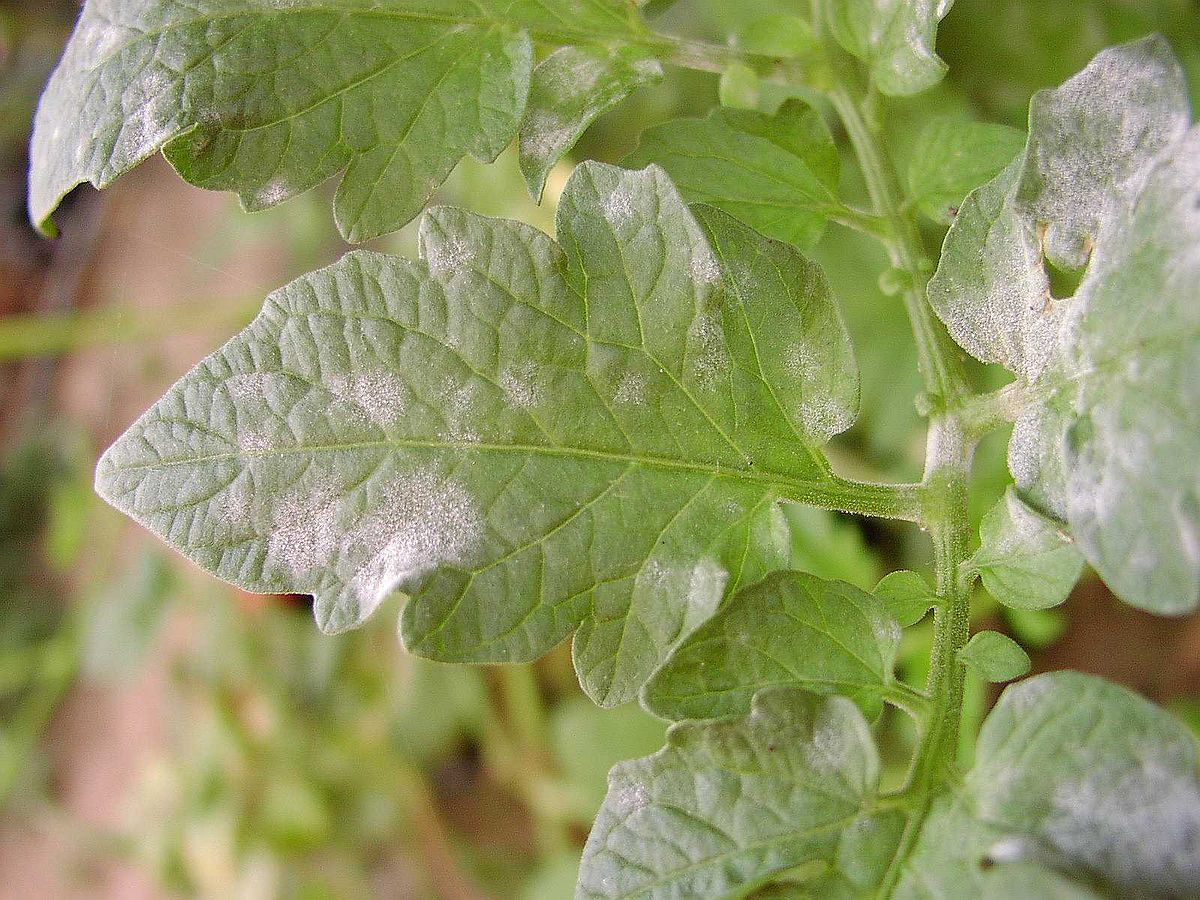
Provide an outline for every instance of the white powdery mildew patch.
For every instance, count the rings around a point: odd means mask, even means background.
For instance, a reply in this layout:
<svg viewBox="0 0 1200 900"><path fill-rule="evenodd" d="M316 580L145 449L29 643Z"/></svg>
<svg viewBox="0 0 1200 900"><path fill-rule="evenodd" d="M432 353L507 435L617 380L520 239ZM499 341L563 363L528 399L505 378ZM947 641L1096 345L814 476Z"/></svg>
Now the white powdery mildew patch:
<svg viewBox="0 0 1200 900"><path fill-rule="evenodd" d="M728 369L724 331L720 323L711 314L696 318L689 331L690 343L690 361L692 375L701 386L708 388L718 383Z"/></svg>
<svg viewBox="0 0 1200 900"><path fill-rule="evenodd" d="M273 373L259 373L238 374L224 380L224 387L231 398L238 401L253 400L265 400L269 395L273 386L277 381L279 376Z"/></svg>
<svg viewBox="0 0 1200 900"><path fill-rule="evenodd" d="M1024 713L1041 704L1054 690L1054 683L1050 679L1042 678L1032 678L1005 689L1005 699L1013 708L1015 713Z"/></svg>
<svg viewBox="0 0 1200 900"><path fill-rule="evenodd" d="M268 538L267 548L268 558L282 566L294 576L302 576L330 563L337 549L338 540L337 521L340 505L330 489L317 489L307 495L298 495L283 499L274 510L272 531Z"/></svg>
<svg viewBox="0 0 1200 900"><path fill-rule="evenodd" d="M806 396L797 404L796 413L806 434L818 441L823 442L849 428L852 423L851 415L843 406L825 397Z"/></svg>
<svg viewBox="0 0 1200 900"><path fill-rule="evenodd" d="M461 384L454 378L446 378L438 393L442 413L447 427L438 434L444 440L455 443L478 443L481 439L477 431L471 427L468 415L472 407L473 392L471 383Z"/></svg>
<svg viewBox="0 0 1200 900"><path fill-rule="evenodd" d="M289 198L295 191L288 181L282 179L275 179L263 185L254 193L251 205L257 207L270 207L278 204Z"/></svg>
<svg viewBox="0 0 1200 900"><path fill-rule="evenodd" d="M645 375L640 373L625 373L619 383L613 396L613 402L621 405L640 406L645 402L648 381Z"/></svg>
<svg viewBox="0 0 1200 900"><path fill-rule="evenodd" d="M471 259L471 249L465 240L457 236L453 236L442 242L431 242L427 247L427 255L426 260L430 272L436 275L443 275L452 274Z"/></svg>
<svg viewBox="0 0 1200 900"><path fill-rule="evenodd" d="M994 863L1007 863L1024 861L1036 855L1036 848L1026 839L1019 836L1008 836L995 842L987 851L986 858Z"/></svg>
<svg viewBox="0 0 1200 900"><path fill-rule="evenodd" d="M238 435L237 442L240 451L249 454L265 454L274 448L274 444L268 436L257 432L243 432Z"/></svg>
<svg viewBox="0 0 1200 900"><path fill-rule="evenodd" d="M807 344L799 343L791 346L783 353L783 360L785 371L791 376L801 381L806 381L816 376L820 371L820 364L815 353Z"/></svg>
<svg viewBox="0 0 1200 900"><path fill-rule="evenodd" d="M347 585L348 594L357 602L360 616L369 615L390 592L403 582L446 564L464 564L482 540L484 524L482 515L473 497L457 482L426 472L418 472L395 484L381 503L347 538L347 546L365 547L366 558Z"/></svg>
<svg viewBox="0 0 1200 900"><path fill-rule="evenodd" d="M880 646L895 647L899 645L902 637L902 629L896 620L882 617L873 617L871 623L872 631L876 641Z"/></svg>
<svg viewBox="0 0 1200 900"><path fill-rule="evenodd" d="M722 270L715 256L706 248L701 247L693 253L690 264L690 270L694 282L703 285L710 285L719 282L722 277Z"/></svg>
<svg viewBox="0 0 1200 900"><path fill-rule="evenodd" d="M379 425L393 424L403 416L406 410L406 396L407 388L404 381L393 373L382 371L373 371L340 376L330 379L329 388L335 395L353 405L372 422Z"/></svg>
<svg viewBox="0 0 1200 900"><path fill-rule="evenodd" d="M635 214L635 207L633 198L629 191L623 187L617 187L602 202L602 214L612 225L622 225L631 220Z"/></svg>
<svg viewBox="0 0 1200 900"><path fill-rule="evenodd" d="M614 814L621 818L627 818L651 804L650 792L642 782L626 782L611 788L607 800L607 805Z"/></svg>
<svg viewBox="0 0 1200 900"><path fill-rule="evenodd" d="M1043 825L1045 833L1058 850L1122 884L1133 885L1178 896L1193 896L1200 887L1200 787L1190 772L1185 776L1155 760L1147 760L1139 767L1123 771L1096 769L1079 779L1059 785L1053 796L1053 810Z"/></svg>
<svg viewBox="0 0 1200 900"><path fill-rule="evenodd" d="M837 719L829 715L825 707L818 711L809 742L803 746L804 757L809 766L819 771L839 771L844 769L849 761L851 749L848 730Z"/></svg>
<svg viewBox="0 0 1200 900"><path fill-rule="evenodd" d="M213 500L210 508L215 519L222 524L237 529L245 528L251 525L253 521L253 500L250 492L239 479L226 491Z"/></svg>
<svg viewBox="0 0 1200 900"><path fill-rule="evenodd" d="M686 597L688 608L689 624L698 625L710 618L716 611L728 582L728 572L713 559L703 559L692 567L688 580Z"/></svg>
<svg viewBox="0 0 1200 900"><path fill-rule="evenodd" d="M536 365L531 361L527 360L519 363L503 372L500 379L501 385L511 406L518 409L529 409L538 405L542 399L542 389L537 380L538 371Z"/></svg>

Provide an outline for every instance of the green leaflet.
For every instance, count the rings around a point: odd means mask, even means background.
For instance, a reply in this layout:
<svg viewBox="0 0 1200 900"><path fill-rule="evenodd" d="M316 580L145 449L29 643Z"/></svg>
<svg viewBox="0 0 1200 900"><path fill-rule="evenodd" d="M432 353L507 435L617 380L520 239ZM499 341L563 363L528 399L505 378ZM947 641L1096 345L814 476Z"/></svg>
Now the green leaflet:
<svg viewBox="0 0 1200 900"><path fill-rule="evenodd" d="M976 761L958 797L939 799L925 823L911 855L904 861L896 898L1020 896L1004 892L988 870L988 862L1059 870L1060 876L1016 874L1045 891L1032 896L1057 897L1092 896L1085 887L1094 880L1120 896L1195 896L1200 889L1200 784L1195 741L1185 728L1160 709L1126 689L1092 676L1071 672L1057 672L1031 678L1007 688L981 730Z"/></svg>
<svg viewBox="0 0 1200 900"><path fill-rule="evenodd" d="M1020 609L1046 609L1064 602L1082 573L1083 559L1058 524L1042 515L1022 501L1011 486L1003 498L985 515L980 527L981 547L964 564L966 568L979 574L987 591L1004 605Z"/></svg>
<svg viewBox="0 0 1200 900"><path fill-rule="evenodd" d="M520 133L520 164L532 195L539 200L552 167L573 147L588 125L639 87L661 80L663 75L661 63L637 48L620 47L615 49L565 47L547 57L533 71L527 111Z"/></svg>
<svg viewBox="0 0 1200 900"><path fill-rule="evenodd" d="M445 661L531 660L577 629L574 661L587 692L606 706L630 699L679 638L713 612L724 593L787 562L791 537L776 521L776 498L859 497L870 489L834 478L816 447L853 420L857 389L852 351L819 269L788 247L765 240L716 210L689 211L660 169L631 172L588 162L577 169L559 203L558 244L529 227L446 208L430 212L422 223L422 262L358 252L273 294L254 323L181 380L103 456L96 475L100 493L211 572L251 590L313 592L319 624L329 631L355 626L397 587L411 596L402 616L402 639L416 653Z"/></svg>
<svg viewBox="0 0 1200 900"><path fill-rule="evenodd" d="M902 627L910 627L923 619L928 611L938 603L936 593L918 573L904 570L889 573L880 580L873 590L874 595L881 600Z"/></svg>
<svg viewBox="0 0 1200 900"><path fill-rule="evenodd" d="M887 860L899 836L897 816L865 813L877 790L880 762L866 723L858 709L844 697L821 698L792 688L760 692L749 718L704 724L684 723L670 728L667 746L657 754L617 765L609 775L609 792L583 853L577 898L645 898L741 896L790 869L812 862L818 872L846 857L849 883L863 889L878 880L876 860Z"/></svg>
<svg viewBox="0 0 1200 900"><path fill-rule="evenodd" d="M689 201L711 204L735 216L766 235L808 249L818 242L830 215L842 207L836 196L840 166L837 149L819 112L798 101L789 101L773 116L747 110L715 109L704 119L679 119L648 130L624 164L640 166L653 162L663 167Z"/></svg>
<svg viewBox="0 0 1200 900"><path fill-rule="evenodd" d="M1029 140L1024 156L968 198L947 237L941 264L930 286L929 298L957 341L982 360L1004 364L1028 384L1031 401L1018 421L1009 448L1009 465L1025 498L1069 524L1081 552L1118 596L1133 605L1163 613L1185 612L1200 603L1200 460L1192 446L1200 427L1200 312L1194 286L1200 278L1200 214L1193 191L1200 178L1200 129L1188 130L1189 114L1182 73L1162 39L1149 38L1102 52L1084 71L1056 90L1039 93L1031 104ZM1044 259L1067 271L1087 269L1073 298L1052 298Z"/></svg>
<svg viewBox="0 0 1200 900"><path fill-rule="evenodd" d="M973 635L969 641L958 653L959 660L986 681L995 682L1011 681L1028 673L1031 663L1029 656L1015 641L1003 634L993 631L982 631Z"/></svg>
<svg viewBox="0 0 1200 900"><path fill-rule="evenodd" d="M831 30L839 43L848 51L866 63L876 85L883 94L900 96L918 93L935 85L945 75L946 65L934 52L937 26L949 11L954 0L839 0L826 5Z"/></svg>
<svg viewBox="0 0 1200 900"><path fill-rule="evenodd" d="M569 36L582 42L630 34L630 6L620 0L597 0L561 5L525 0L404 0L384 6L364 0L89 0L63 57L42 98L35 123L29 205L31 218L45 231L52 231L51 215L64 195L84 180L102 188L161 148L184 179L205 188L235 190L248 210L271 206L344 172L334 203L339 229L348 240L361 241L397 229L413 217L464 154L493 160L515 136L525 106L532 62L531 37Z"/></svg>
<svg viewBox="0 0 1200 900"><path fill-rule="evenodd" d="M893 667L901 635L900 627L881 602L868 593L843 582L827 581L802 572L780 572L736 594L710 619L688 635L646 685L641 699L650 711L669 720L707 719L746 714L758 689L795 684L817 693L838 693L855 699L870 713L878 714L882 695L893 682Z"/></svg>
<svg viewBox="0 0 1200 900"><path fill-rule="evenodd" d="M906 175L908 195L924 215L937 222L945 224L953 221L958 207L969 193L1001 172L1024 147L1025 137L1019 130L1002 125L965 120L955 116L943 116L931 120L924 125L909 151Z"/></svg>

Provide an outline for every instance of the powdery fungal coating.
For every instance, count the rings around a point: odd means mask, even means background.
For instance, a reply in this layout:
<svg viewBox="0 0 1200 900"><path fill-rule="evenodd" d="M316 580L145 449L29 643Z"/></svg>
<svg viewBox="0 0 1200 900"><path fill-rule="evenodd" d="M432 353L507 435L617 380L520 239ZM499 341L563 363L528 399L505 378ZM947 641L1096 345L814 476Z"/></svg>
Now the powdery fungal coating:
<svg viewBox="0 0 1200 900"><path fill-rule="evenodd" d="M694 321L689 331L689 358L691 375L700 385L707 388L716 384L728 370L728 362L723 328L713 315L704 315Z"/></svg>
<svg viewBox="0 0 1200 900"><path fill-rule="evenodd" d="M457 236L453 236L442 242L431 242L427 245L426 254L426 262L431 273L441 276L452 274L471 259L471 249L465 240Z"/></svg>
<svg viewBox="0 0 1200 900"><path fill-rule="evenodd" d="M380 370L335 377L328 382L332 393L356 407L364 416L377 425L387 425L395 423L405 414L407 389L404 380L392 373Z"/></svg>
<svg viewBox="0 0 1200 900"><path fill-rule="evenodd" d="M240 451L250 454L261 454L269 452L274 446L270 438L263 434L255 432L247 432L238 434L238 446Z"/></svg>
<svg viewBox="0 0 1200 900"><path fill-rule="evenodd" d="M258 189L253 196L251 203L252 207L263 208L270 207L278 204L289 198L295 191L289 183L281 178L267 183Z"/></svg>
<svg viewBox="0 0 1200 900"><path fill-rule="evenodd" d="M696 251L691 258L690 269L693 280L699 284L710 285L719 282L722 277L722 272L719 264L713 254L706 247Z"/></svg>
<svg viewBox="0 0 1200 900"><path fill-rule="evenodd" d="M536 365L532 361L526 360L506 370L501 376L500 381L510 405L518 409L529 409L538 405L542 400L542 389L537 379L538 373Z"/></svg>
<svg viewBox="0 0 1200 900"><path fill-rule="evenodd" d="M230 488L214 499L211 509L214 517L217 521L232 528L245 528L253 522L253 501L250 492L241 480L234 483Z"/></svg>
<svg viewBox="0 0 1200 900"><path fill-rule="evenodd" d="M804 748L804 755L807 763L814 769L825 771L842 771L849 761L851 750L850 739L852 735L846 728L844 722L830 715L827 707L822 706L813 723L812 733L809 741Z"/></svg>
<svg viewBox="0 0 1200 900"><path fill-rule="evenodd" d="M224 382L224 387L231 399L241 401L268 400L274 390L286 376L279 373L272 373L256 372L229 377Z"/></svg>
<svg viewBox="0 0 1200 900"><path fill-rule="evenodd" d="M634 201L629 191L622 187L616 187L602 202L602 215L613 225L622 225L632 219L635 213Z"/></svg>
<svg viewBox="0 0 1200 900"><path fill-rule="evenodd" d="M274 512L272 533L268 536L267 549L268 558L285 569L294 577L305 575L328 564L333 560L338 544L337 522L340 506L329 489L318 489L307 495L298 495L287 498L279 503Z"/></svg>
<svg viewBox="0 0 1200 900"><path fill-rule="evenodd" d="M643 783L630 781L612 787L606 800L607 804L621 815L630 816L651 804L650 792Z"/></svg>
<svg viewBox="0 0 1200 900"><path fill-rule="evenodd" d="M814 439L823 442L835 435L847 430L853 422L853 416L840 404L823 396L806 396L797 404L796 412L805 433Z"/></svg>
<svg viewBox="0 0 1200 900"><path fill-rule="evenodd" d="M482 514L472 496L458 482L427 472L418 472L395 484L376 508L347 539L347 546L357 548L357 554L364 557L347 586L348 592L358 605L361 617L369 615L388 594L404 582L443 565L465 564L482 539L484 524Z"/></svg>
<svg viewBox="0 0 1200 900"><path fill-rule="evenodd" d="M1043 827L1055 847L1069 857L1107 875L1119 883L1158 891L1174 896L1190 895L1200 884L1200 788L1195 779L1183 777L1150 758L1139 769L1111 771L1096 769L1078 780L1061 784L1052 797L1053 809Z"/></svg>
<svg viewBox="0 0 1200 900"><path fill-rule="evenodd" d="M626 373L619 382L613 397L615 403L623 405L639 406L645 403L648 381L645 375L640 373Z"/></svg>
<svg viewBox="0 0 1200 900"><path fill-rule="evenodd" d="M785 371L794 378L802 381L812 378L820 372L820 364L813 350L807 344L799 343L792 346L785 351L783 359Z"/></svg>

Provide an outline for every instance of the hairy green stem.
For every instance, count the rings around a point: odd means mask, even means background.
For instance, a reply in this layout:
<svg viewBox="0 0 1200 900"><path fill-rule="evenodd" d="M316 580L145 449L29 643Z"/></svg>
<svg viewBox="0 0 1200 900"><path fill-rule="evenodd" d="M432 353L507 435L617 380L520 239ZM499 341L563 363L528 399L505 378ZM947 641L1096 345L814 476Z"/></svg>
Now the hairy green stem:
<svg viewBox="0 0 1200 900"><path fill-rule="evenodd" d="M967 482L971 445L955 408L971 393L943 328L935 321L924 294L930 268L914 222L903 209L897 179L881 149L878 138L861 113L861 101L843 84L830 91L831 100L846 128L876 210L891 225L891 236L885 243L893 266L908 276L910 286L903 295L916 343L921 373L926 390L935 400L936 413L931 417L926 456L924 522L933 542L937 594L942 602L935 612L931 667L926 693L930 699L930 711L910 773L909 790L918 795L928 795L952 773L962 714L965 671L957 655L969 637L969 597L956 577L960 564L968 555Z"/></svg>

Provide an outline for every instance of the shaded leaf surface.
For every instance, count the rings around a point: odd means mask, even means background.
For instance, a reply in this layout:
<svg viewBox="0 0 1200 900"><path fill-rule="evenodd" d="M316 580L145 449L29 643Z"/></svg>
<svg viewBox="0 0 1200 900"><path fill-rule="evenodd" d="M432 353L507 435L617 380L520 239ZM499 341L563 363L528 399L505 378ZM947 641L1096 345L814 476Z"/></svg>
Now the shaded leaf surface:
<svg viewBox="0 0 1200 900"><path fill-rule="evenodd" d="M819 240L831 211L841 208L836 195L840 166L837 150L824 122L817 111L798 101L789 101L773 116L750 110L716 109L703 119L679 119L648 130L625 163L631 165L661 164L688 200L717 206L771 237L808 249Z"/></svg>
<svg viewBox="0 0 1200 900"><path fill-rule="evenodd" d="M893 669L901 627L877 598L849 584L824 580L802 572L780 572L734 595L720 611L688 636L644 688L643 701L653 713L672 720L707 719L747 713L758 689L784 685L802 686L814 692L843 694L861 702L869 712L878 712L881 692L892 682Z"/></svg>
<svg viewBox="0 0 1200 900"><path fill-rule="evenodd" d="M877 86L885 94L899 96L914 94L931 87L945 75L946 65L934 52L938 24L949 11L954 0L840 0L827 6L831 29L838 42L848 51L866 63Z"/></svg>
<svg viewBox="0 0 1200 900"><path fill-rule="evenodd" d="M584 41L629 33L629 6L619 0L594 0L569 6L518 0L409 0L384 6L364 0L188 0L89 0L39 107L33 138L30 217L45 229L61 197L85 180L101 188L161 148L184 179L206 188L235 190L249 210L271 206L344 171L335 201L335 216L343 236L357 242L399 228L413 217L464 154L494 159L516 134L528 93L532 60L531 37L570 34Z"/></svg>
<svg viewBox="0 0 1200 900"><path fill-rule="evenodd" d="M630 172L591 163L579 167L559 204L559 244L525 226L442 208L427 215L421 233L422 262L358 252L273 294L254 323L180 381L103 456L96 477L101 493L205 568L250 590L313 592L320 625L333 631L360 623L395 588L411 595L402 617L402 639L417 653L450 662L536 658L576 629L575 663L589 695L607 705L630 699L681 636L712 614L724 593L787 562L791 540L773 521L776 498L842 490L816 447L852 419L857 380L850 347L819 270L786 246L769 242L714 209L694 218L660 170ZM726 254L752 261L725 277L719 260ZM817 365L798 368L792 360L812 355Z"/></svg>
<svg viewBox="0 0 1200 900"><path fill-rule="evenodd" d="M578 898L724 896L770 880L771 876L810 861L837 862L844 835L883 827L863 812L878 785L879 761L867 725L857 707L842 697L821 698L792 688L759 693L750 718L706 724L681 723L669 730L667 747L653 756L620 764L610 774L608 795L584 851Z"/></svg>
<svg viewBox="0 0 1200 900"><path fill-rule="evenodd" d="M1200 305L1195 304L1195 285L1200 278L1200 213L1194 190L1200 179L1200 129L1188 130L1189 114L1182 72L1162 39L1149 38L1102 52L1084 71L1056 90L1039 93L1031 105L1027 152L1000 176L971 195L947 237L941 264L930 286L930 299L958 341L981 360L1002 363L1029 383L1032 400L1017 424L1009 449L1009 465L1025 498L1069 523L1082 553L1119 597L1136 606L1160 612L1184 612L1200 603L1200 456L1194 449L1200 426ZM1065 271L1087 270L1074 297L1051 297L1046 261Z"/></svg>

